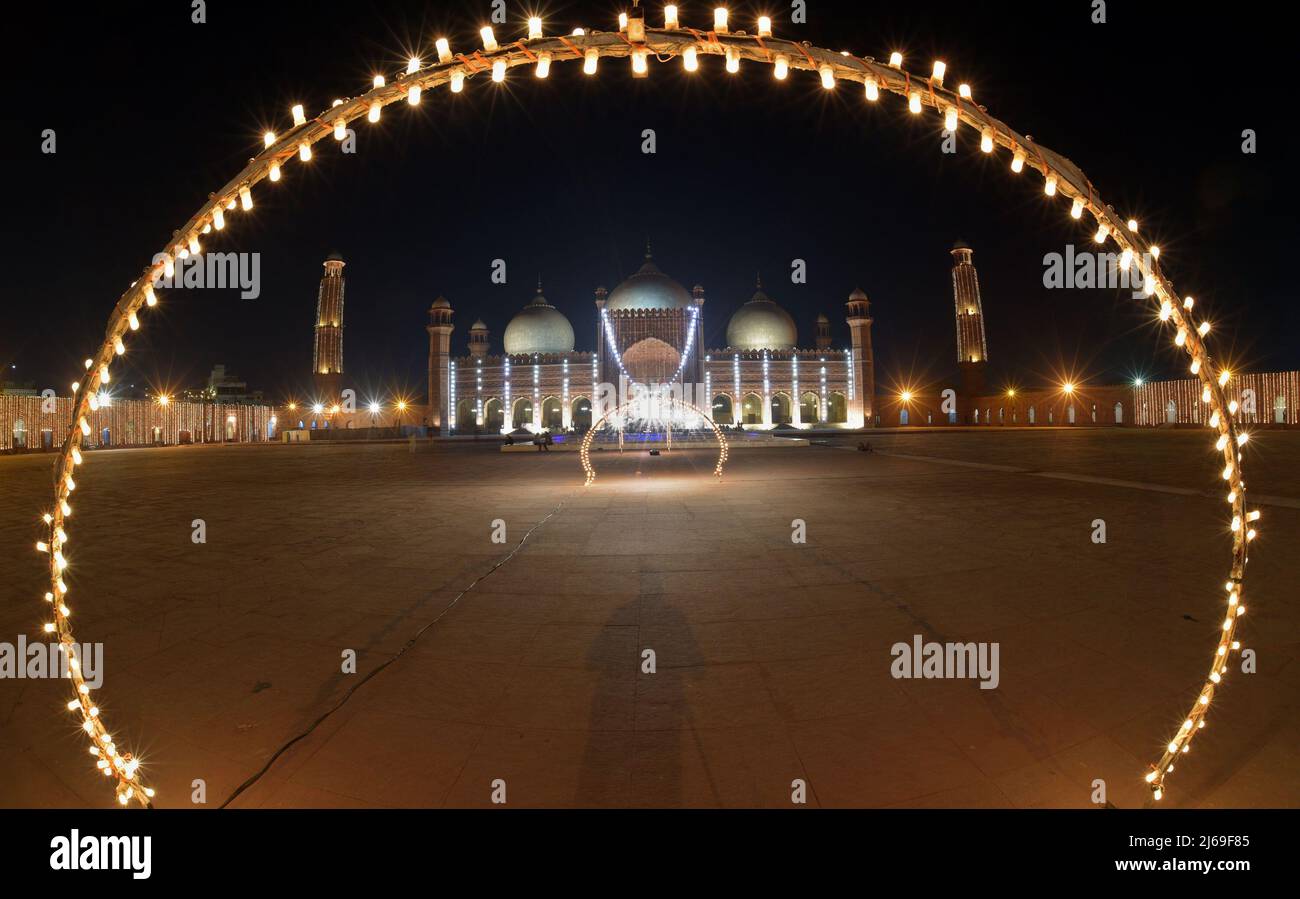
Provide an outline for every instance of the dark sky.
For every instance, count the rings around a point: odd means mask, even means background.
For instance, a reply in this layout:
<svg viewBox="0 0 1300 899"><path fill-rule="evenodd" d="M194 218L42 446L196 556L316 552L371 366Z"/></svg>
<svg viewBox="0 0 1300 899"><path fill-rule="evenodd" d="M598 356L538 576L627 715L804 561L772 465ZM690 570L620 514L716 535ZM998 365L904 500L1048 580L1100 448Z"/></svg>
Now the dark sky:
<svg viewBox="0 0 1300 899"><path fill-rule="evenodd" d="M456 353L476 316L490 324L495 353L508 317L530 299L539 272L549 299L571 318L580 351L594 345L593 288L614 285L638 266L648 237L661 267L688 286L704 284L706 344L723 345L727 316L752 294L755 273L798 321L802 345L811 345L816 313L831 315L837 346L847 341L842 302L860 284L873 300L878 379L887 385L955 370L949 248L959 236L975 247L988 328L992 382L1043 383L1059 372L1103 382L1182 369L1143 305L1124 291L1044 290L1043 256L1091 239L1069 219L1065 202L1044 199L1039 175L1010 176L1006 154L986 158L967 129L957 155L941 154L937 114L914 119L894 96L871 108L849 84L829 94L806 72L777 85L762 65L730 77L713 56L691 77L673 59L634 83L624 61L605 60L595 80L565 63L543 83L517 68L503 87L478 76L458 98L435 90L418 109L390 106L377 127L358 121L358 152L349 158L326 140L310 164L290 163L280 185L260 185L252 215L238 215L209 249L260 252L263 294L255 300L222 291L171 291L131 345L132 380L170 389L200 382L218 361L276 397L307 382L319 263L334 248L348 259L345 367L361 388L424 390L426 308L443 293L457 310ZM374 72L398 73L413 50L430 59L436 35L470 49L490 2L208 2L208 23L191 24L188 2L44 5L7 49L11 71L2 145L8 173L0 350L6 378L67 390L121 291L207 196L257 152L264 128L286 129L293 102L313 111L366 89ZM1207 306L1235 363L1257 370L1300 367L1294 282L1297 182L1282 169L1294 146L1293 54L1271 4L1242 2L1211 11L1183 3L1119 0L1093 25L1090 2L808 3L808 24L790 25L787 2L731 4L739 28L770 11L778 35L881 58L900 48L917 74L946 59L949 84L968 80L993 114L1078 163L1115 207L1158 238L1175 285ZM620 3L543 2L548 35L581 25L612 31ZM680 3L684 23L707 28L713 3ZM511 1L499 37L522 36L525 5ZM808 284L790 284L791 259L807 260ZM492 259L507 261L508 284L490 283ZM42 129L56 129L58 153L40 153ZM1243 155L1241 131L1257 130L1259 153ZM656 130L658 153L640 152L644 128Z"/></svg>

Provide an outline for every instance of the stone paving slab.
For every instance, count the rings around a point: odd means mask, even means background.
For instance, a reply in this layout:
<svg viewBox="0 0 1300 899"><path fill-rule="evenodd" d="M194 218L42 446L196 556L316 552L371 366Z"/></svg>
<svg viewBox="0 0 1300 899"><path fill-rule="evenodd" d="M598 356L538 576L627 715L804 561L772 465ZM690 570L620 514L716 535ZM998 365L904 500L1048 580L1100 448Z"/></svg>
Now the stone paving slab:
<svg viewBox="0 0 1300 899"><path fill-rule="evenodd" d="M493 781L506 781L510 806L790 807L791 781L806 782L809 807L1087 807L1094 778L1106 779L1111 803L1131 807L1148 801L1140 775L1185 711L1212 648L1227 554L1222 504L1199 494L1213 484L1210 460L1189 451L1202 432L1060 431L877 436L918 459L821 446L734 455L720 484L709 452L599 454L597 484L586 490L572 454L503 455L491 447L377 445L180 448L89 453L71 527L71 599L79 639L106 643L105 720L143 755L163 806L189 806L193 779L204 779L212 808L379 665L385 666L234 803L241 807L490 806ZM1204 735L1170 782L1170 806L1298 806L1300 662L1291 547L1300 535L1300 510L1269 508L1249 571L1247 646L1259 652L1259 674L1231 674ZM112 800L65 711L66 683L0 679L0 806L105 806ZM43 569L31 548L44 502L49 456L0 457L6 501L0 509L0 642L39 632ZM989 691L970 679L894 679L890 648L919 634L926 640L999 644L999 685ZM1267 432L1267 462L1251 485L1279 496L1300 496L1286 472L1300 462L1300 433ZM1097 479L1153 479L1180 492L1145 490ZM1107 544L1090 542L1093 519L1107 520ZM207 521L208 543L191 542L192 519ZM1016 470L933 464L932 458L985 463ZM357 674L339 670L343 650L356 652ZM806 522L807 544L791 542L793 520ZM1034 477L1025 470L1053 470L1089 480ZM494 520L506 522L507 543L490 541ZM644 649L655 651L655 673L642 671Z"/></svg>

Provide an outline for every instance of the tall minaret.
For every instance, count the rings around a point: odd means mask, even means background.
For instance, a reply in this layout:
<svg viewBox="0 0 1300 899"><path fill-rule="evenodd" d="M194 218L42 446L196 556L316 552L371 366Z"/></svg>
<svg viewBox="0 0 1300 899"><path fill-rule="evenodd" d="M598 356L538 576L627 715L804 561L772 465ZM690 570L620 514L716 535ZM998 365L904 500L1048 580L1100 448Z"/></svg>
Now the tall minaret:
<svg viewBox="0 0 1300 899"><path fill-rule="evenodd" d="M853 381L853 395L848 404L848 423L850 428L874 427L874 357L871 333L870 303L866 292L857 287L849 296L846 306L846 320L849 326L852 345L852 356L850 360L850 370Z"/></svg>
<svg viewBox="0 0 1300 899"><path fill-rule="evenodd" d="M953 282L958 360L961 373L961 391L963 399L982 395L985 390L985 373L988 355L980 292L976 270L972 261L973 251L965 242L958 240L950 251L954 261L952 273Z"/></svg>
<svg viewBox="0 0 1300 899"><path fill-rule="evenodd" d="M345 281L343 275L344 261L338 253L331 253L324 262L324 273L320 281L313 351L313 369L318 401L328 405L340 398L343 367L343 316Z"/></svg>
<svg viewBox="0 0 1300 899"><path fill-rule="evenodd" d="M429 324L426 329L430 336L430 344L428 362L428 388L429 424L440 436L449 436L455 412L451 407L451 380L452 376L450 350L450 341L454 326L453 321L454 311L446 297L439 296L433 303L429 311Z"/></svg>

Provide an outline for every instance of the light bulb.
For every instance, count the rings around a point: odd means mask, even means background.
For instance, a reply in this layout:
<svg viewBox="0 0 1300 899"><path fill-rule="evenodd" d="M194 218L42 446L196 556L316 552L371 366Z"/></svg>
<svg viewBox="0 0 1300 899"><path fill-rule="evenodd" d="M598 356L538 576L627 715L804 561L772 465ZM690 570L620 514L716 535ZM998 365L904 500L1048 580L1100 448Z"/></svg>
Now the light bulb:
<svg viewBox="0 0 1300 899"><path fill-rule="evenodd" d="M583 70L584 74L592 75L596 73L597 69L598 55L598 51L594 49L589 49L585 52Z"/></svg>
<svg viewBox="0 0 1300 899"><path fill-rule="evenodd" d="M774 77L778 80L785 80L788 74L789 65L787 56L782 55L778 55L775 60L774 67Z"/></svg>
<svg viewBox="0 0 1300 899"><path fill-rule="evenodd" d="M302 104L297 104L292 107L292 113L293 121L295 126L300 126L306 123L304 107Z"/></svg>
<svg viewBox="0 0 1300 899"><path fill-rule="evenodd" d="M535 71L536 78L547 78L552 59L552 54L548 51L541 51L538 55Z"/></svg>
<svg viewBox="0 0 1300 899"><path fill-rule="evenodd" d="M452 57L448 39L444 38L438 38L435 42L435 47L440 63L446 63L450 61Z"/></svg>
<svg viewBox="0 0 1300 899"><path fill-rule="evenodd" d="M868 101L875 102L879 100L879 87L875 78L868 76L865 80L865 96Z"/></svg>
<svg viewBox="0 0 1300 899"><path fill-rule="evenodd" d="M683 52L683 64L686 71L691 72L697 71L699 67L697 50L694 46L686 48Z"/></svg>
<svg viewBox="0 0 1300 899"><path fill-rule="evenodd" d="M499 48L491 26L484 26L480 31L480 33L485 51L489 53L494 52Z"/></svg>

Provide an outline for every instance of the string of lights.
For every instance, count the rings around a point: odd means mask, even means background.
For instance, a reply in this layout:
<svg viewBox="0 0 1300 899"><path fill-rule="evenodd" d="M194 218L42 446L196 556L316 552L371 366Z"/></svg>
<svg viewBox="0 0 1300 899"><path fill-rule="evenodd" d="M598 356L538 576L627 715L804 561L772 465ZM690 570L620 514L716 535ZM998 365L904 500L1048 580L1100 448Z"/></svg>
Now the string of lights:
<svg viewBox="0 0 1300 899"><path fill-rule="evenodd" d="M1190 712L1146 777L1157 801L1178 757L1187 753L1225 676L1230 653L1241 648L1235 634L1245 610L1244 581L1249 543L1255 539L1259 511L1247 509L1241 451L1250 436L1237 425L1238 401L1227 396L1233 373L1216 362L1205 343L1212 325L1195 317L1192 297L1181 298L1159 266L1159 247L1142 242L1136 220L1120 218L1073 163L1001 123L974 101L971 86L961 83L955 92L944 86L947 64L935 61L928 77L906 72L902 53L894 51L886 62L773 38L769 17L759 17L755 35L731 31L727 8L715 8L710 31L682 28L674 5L664 7L662 29L648 29L641 10L621 16L618 33L574 31L568 36L545 37L541 18L529 18L527 38L499 45L491 27L481 28L482 50L454 54L446 37L435 40L436 64L414 57L392 81L376 74L368 92L335 102L310 120L301 104L292 106L292 125L284 134L264 133L262 150L233 178L212 195L117 300L99 349L84 362L85 378L72 384L75 406L72 425L56 460L53 506L42 515L46 538L36 548L47 556L50 590L43 595L51 613L43 631L57 637L67 654L74 695L67 709L79 716L98 768L114 781L118 803L150 806L155 792L142 781L140 760L118 745L106 727L76 656L68 597L74 570L66 552L75 470L83 461L80 444L90 432L88 413L111 379L110 365L127 351L126 339L141 328L140 313L159 304L153 281L174 275L176 261L202 252L201 240L228 227L227 213L254 213L253 191L262 181L283 182L288 164L313 162L313 146L329 135L342 142L349 124L362 117L378 125L384 107L401 100L418 106L426 94L445 85L454 96L463 93L466 79L488 72L493 82L504 83L509 69L530 64L537 78L546 79L553 62L581 60L585 74L596 76L599 58L630 58L634 77L647 77L649 54L666 61L679 56L688 76L701 71L700 55L724 56L726 73L738 73L742 62L770 65L778 81L794 70L814 72L828 91L845 83L860 84L867 104L878 104L883 92L905 97L909 114L921 115L927 107L941 113L946 130L972 129L984 154L1009 151L1012 175L1032 169L1044 177L1044 196L1069 201L1071 218L1082 221L1085 211L1096 225L1095 242L1117 244L1121 268L1138 267L1159 320L1174 332L1173 344L1190 358L1190 371L1203 385L1201 400L1210 409L1209 426L1217 431L1230 517L1231 560L1225 590L1226 613L1210 668ZM726 458L726 442L710 417L689 406L711 424L722 446L717 474ZM594 476L587 452L594 427L582 444L589 484ZM678 377L694 336L694 308L691 328ZM610 346L621 370L624 366L615 346Z"/></svg>
<svg viewBox="0 0 1300 899"><path fill-rule="evenodd" d="M580 447L580 460L585 476L585 486L590 486L595 480L596 472L590 458L590 447L595 436L604 423L611 420L619 422L625 418L631 406L622 405L602 415L586 433ZM715 466L714 475L720 479L729 454L729 445L723 433L710 416L693 404L674 399L669 402L674 406L680 406L700 417L711 429L719 445L719 456ZM668 443L671 448L671 429ZM673 417L670 411L669 419L670 423Z"/></svg>

